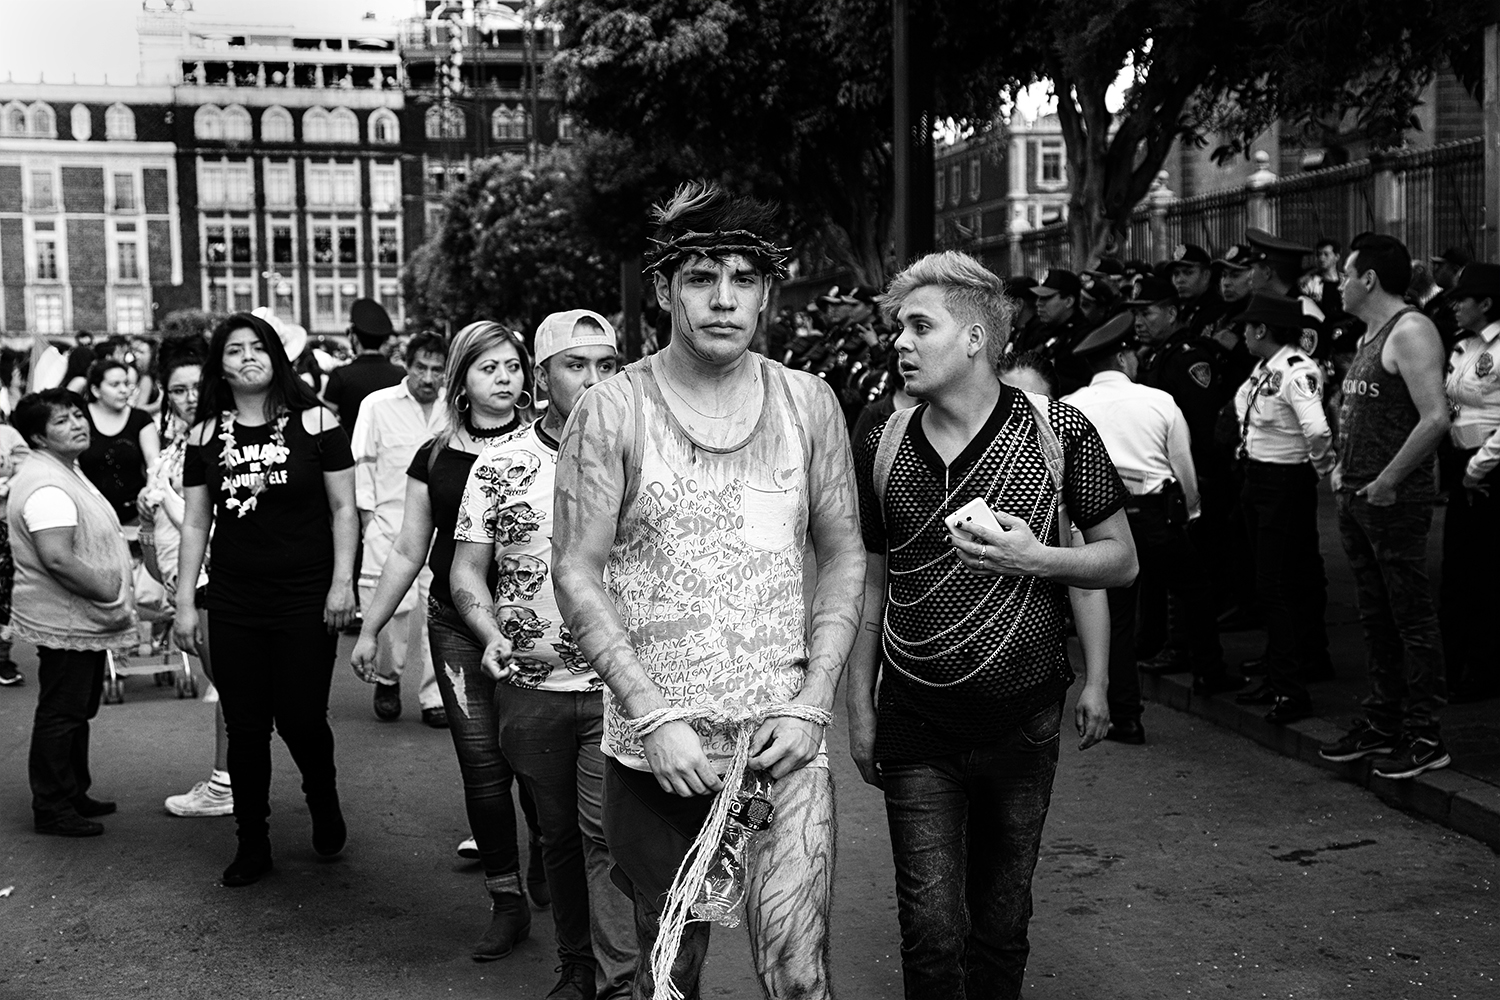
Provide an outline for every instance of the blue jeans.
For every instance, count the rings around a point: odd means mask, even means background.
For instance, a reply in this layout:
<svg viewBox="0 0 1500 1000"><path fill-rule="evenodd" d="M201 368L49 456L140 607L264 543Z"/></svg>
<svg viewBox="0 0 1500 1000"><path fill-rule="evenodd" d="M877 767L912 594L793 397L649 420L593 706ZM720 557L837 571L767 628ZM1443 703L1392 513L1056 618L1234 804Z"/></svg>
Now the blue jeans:
<svg viewBox="0 0 1500 1000"><path fill-rule="evenodd" d="M619 1000L630 995L636 960L634 917L631 902L611 881L612 860L604 836L602 813L605 759L600 748L603 731L602 692L553 692L503 685L497 700L500 746L534 800L549 886L560 961L597 965L600 1000Z"/></svg>
<svg viewBox="0 0 1500 1000"><path fill-rule="evenodd" d="M911 762L881 764L896 873L904 987L907 1000L998 1000L1020 996L1029 949L1027 929L1032 910L1031 884L1057 764L1062 703L1044 709L996 743L973 750Z"/></svg>
<svg viewBox="0 0 1500 1000"><path fill-rule="evenodd" d="M1445 701L1445 674L1441 633L1428 579L1426 550L1433 509L1428 502L1400 502L1384 507L1370 505L1364 498L1341 492L1338 496L1339 530L1356 582L1359 612L1366 646L1371 690L1363 702L1371 726L1383 732L1437 738L1436 709Z"/></svg>
<svg viewBox="0 0 1500 1000"><path fill-rule="evenodd" d="M483 651L455 609L432 599L428 607L428 636L437 680L461 772L470 829L479 849L486 878L520 873L519 847L516 837L516 813L512 795L515 773L500 747L496 681L486 675L479 664Z"/></svg>

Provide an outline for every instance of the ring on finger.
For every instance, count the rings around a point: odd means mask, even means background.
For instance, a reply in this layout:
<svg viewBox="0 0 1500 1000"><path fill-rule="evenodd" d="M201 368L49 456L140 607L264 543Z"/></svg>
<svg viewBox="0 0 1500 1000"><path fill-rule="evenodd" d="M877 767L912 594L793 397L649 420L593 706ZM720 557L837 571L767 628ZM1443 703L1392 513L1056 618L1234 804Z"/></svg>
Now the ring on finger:
<svg viewBox="0 0 1500 1000"><path fill-rule="evenodd" d="M982 545L979 560L982 565L985 562L987 557L987 543Z"/></svg>

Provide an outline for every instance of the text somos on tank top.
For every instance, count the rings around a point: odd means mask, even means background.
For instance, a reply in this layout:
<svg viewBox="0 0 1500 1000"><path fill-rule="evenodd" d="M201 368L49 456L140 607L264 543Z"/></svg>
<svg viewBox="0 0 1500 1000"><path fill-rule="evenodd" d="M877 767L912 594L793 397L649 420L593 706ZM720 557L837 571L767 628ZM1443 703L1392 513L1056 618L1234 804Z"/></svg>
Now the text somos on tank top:
<svg viewBox="0 0 1500 1000"><path fill-rule="evenodd" d="M1382 363L1383 350L1396 323L1413 309L1402 309L1359 348L1342 382L1339 452L1342 492L1357 492L1378 477L1405 442L1420 417L1403 376L1387 371ZM1396 489L1397 501L1428 502L1436 497L1435 459L1418 464Z"/></svg>
<svg viewBox="0 0 1500 1000"><path fill-rule="evenodd" d="M743 443L725 450L695 443L673 416L657 386L649 358L626 369L636 401L638 475L607 563L608 586L638 659L667 700L674 706L711 708L732 716L790 701L803 687L807 657L803 595L803 548L808 516L805 443L780 364L758 358L764 390L761 419ZM645 767L643 745L628 732L623 706L606 687L603 752L639 769ZM722 762L734 754L734 735L695 722L709 759Z"/></svg>

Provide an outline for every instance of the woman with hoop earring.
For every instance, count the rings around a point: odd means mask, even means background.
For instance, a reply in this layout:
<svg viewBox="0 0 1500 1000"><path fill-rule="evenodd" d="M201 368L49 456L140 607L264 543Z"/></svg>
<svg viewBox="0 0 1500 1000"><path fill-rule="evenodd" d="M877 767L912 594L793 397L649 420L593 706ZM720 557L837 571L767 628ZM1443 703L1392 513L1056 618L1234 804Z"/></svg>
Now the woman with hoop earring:
<svg viewBox="0 0 1500 1000"><path fill-rule="evenodd" d="M530 915L522 885L512 790L515 774L499 749L498 716L493 710L496 682L480 668L484 645L472 635L454 605L449 580L461 503L471 467L486 444L527 428L532 416L531 363L521 337L492 322L480 321L462 328L449 347L445 392L449 430L418 449L409 468L402 527L379 580L351 658L351 667L365 682L374 683L378 635L418 575L425 558L432 571L428 613L428 634L435 669L463 779L468 820L479 850L492 903L492 922L470 955L476 962L504 958L529 934ZM530 828L536 825L523 785L522 804ZM478 685L488 693L482 700L472 696ZM455 684L468 693L466 697L455 696ZM491 711L475 709L482 701Z"/></svg>

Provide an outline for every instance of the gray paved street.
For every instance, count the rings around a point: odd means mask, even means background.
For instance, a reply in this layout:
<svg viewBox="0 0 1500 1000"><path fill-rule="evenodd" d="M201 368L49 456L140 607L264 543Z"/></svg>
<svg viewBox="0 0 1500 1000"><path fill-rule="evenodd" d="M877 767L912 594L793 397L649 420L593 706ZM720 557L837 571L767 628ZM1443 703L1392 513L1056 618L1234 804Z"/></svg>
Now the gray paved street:
<svg viewBox="0 0 1500 1000"><path fill-rule="evenodd" d="M0 903L0 997L543 997L556 965L549 917L538 912L533 937L508 961L476 966L466 955L486 916L480 872L451 854L464 832L460 785L449 737L418 723L412 691L400 724L379 724L369 712L369 690L340 665L333 706L350 846L336 863L315 861L290 759L278 748L272 818L277 871L256 888L225 890L216 879L233 852L232 819L184 820L165 815L160 800L207 776L212 706L177 701L142 678L129 679L125 705L103 707L93 733L96 792L121 802L102 839L72 842L32 834L25 767L34 685L34 658L17 649L33 684L0 692L0 888L15 887ZM1141 749L1104 744L1081 755L1066 741L1038 873L1027 996L1054 998L1237 996L1309 998L1500 997L1500 858L1474 840L1392 810L1370 794L1307 765L1281 758L1210 724L1153 705L1145 717L1153 743ZM841 824L834 939L834 984L842 998L899 998L898 939L883 810L877 792L859 783L839 728L831 738ZM706 996L756 997L742 931L718 931L706 981Z"/></svg>

